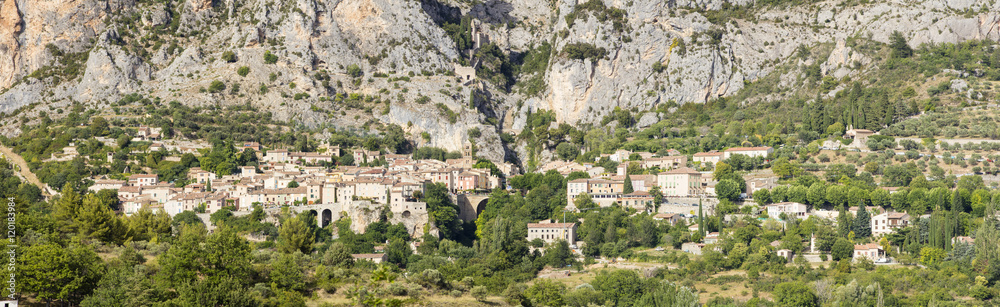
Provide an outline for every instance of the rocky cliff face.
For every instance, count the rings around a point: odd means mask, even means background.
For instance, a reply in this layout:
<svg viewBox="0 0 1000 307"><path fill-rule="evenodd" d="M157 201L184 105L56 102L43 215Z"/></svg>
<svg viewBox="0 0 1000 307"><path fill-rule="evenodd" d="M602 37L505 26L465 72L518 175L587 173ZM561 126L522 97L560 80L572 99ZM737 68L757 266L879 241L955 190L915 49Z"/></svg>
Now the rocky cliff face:
<svg viewBox="0 0 1000 307"><path fill-rule="evenodd" d="M977 39L1000 40L1000 4L984 0L883 2L861 5L842 5L831 1L788 7L753 8L751 15L739 15L733 5L754 5L752 1L718 1L603 0L601 7L576 1L491 0L470 5L463 1L323 0L270 1L258 0L141 1L127 0L32 1L12 0L0 4L0 112L9 113L28 105L19 116L31 116L41 110L77 102L105 110L125 94L140 93L192 105L253 103L281 118L311 125L358 126L372 122L400 125L416 143L459 151L469 140L477 145L481 155L497 161L513 158L500 142L500 132L518 132L527 110L552 109L560 123L596 123L615 107L647 109L664 102L697 103L738 92L745 84L773 73L776 66L792 59L800 46L833 45L830 55L820 59L822 73L839 78L870 69L871 59L844 44L850 38L867 38L885 43L892 31L901 31L912 45ZM466 16L477 20L483 38L514 59L547 42L553 51L542 73L544 89L533 95L486 80L464 80L452 75L456 64L468 61L469 50L461 50L442 25ZM569 44L586 43L608 52L603 58L571 59L563 52ZM2 120L4 134L16 134L17 117ZM226 83L227 91L205 91L214 80ZM471 141L466 131L478 127L483 135ZM244 77L235 72L244 65L250 70ZM621 18L607 12L612 9L622 11ZM274 64L265 63L267 57L274 57ZM356 64L361 74L350 69Z"/></svg>

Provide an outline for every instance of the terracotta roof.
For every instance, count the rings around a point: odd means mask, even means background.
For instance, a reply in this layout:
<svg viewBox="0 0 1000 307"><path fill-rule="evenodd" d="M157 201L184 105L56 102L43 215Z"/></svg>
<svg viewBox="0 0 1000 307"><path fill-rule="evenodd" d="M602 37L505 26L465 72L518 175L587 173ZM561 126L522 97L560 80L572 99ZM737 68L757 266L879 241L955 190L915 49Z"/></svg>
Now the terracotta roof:
<svg viewBox="0 0 1000 307"><path fill-rule="evenodd" d="M119 192L124 192L129 193L127 192L137 193L141 192L141 188L137 186L124 186L118 189Z"/></svg>
<svg viewBox="0 0 1000 307"><path fill-rule="evenodd" d="M876 243L870 243L866 244L860 245L855 245L854 248L856 250L864 250L877 249L881 249L881 247Z"/></svg>
<svg viewBox="0 0 1000 307"><path fill-rule="evenodd" d="M908 214L903 212L889 212L888 214L888 218L893 219L897 219L905 217L903 216L908 216Z"/></svg>

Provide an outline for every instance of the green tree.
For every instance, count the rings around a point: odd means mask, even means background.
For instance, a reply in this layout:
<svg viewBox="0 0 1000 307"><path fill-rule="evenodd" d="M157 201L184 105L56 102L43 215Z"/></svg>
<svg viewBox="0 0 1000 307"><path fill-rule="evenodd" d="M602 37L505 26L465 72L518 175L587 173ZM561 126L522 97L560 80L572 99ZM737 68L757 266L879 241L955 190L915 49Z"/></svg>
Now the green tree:
<svg viewBox="0 0 1000 307"><path fill-rule="evenodd" d="M683 286L678 285L669 281L664 280L655 284L642 295L638 302L637 306L660 306L683 307L692 307L699 306L699 301L698 294Z"/></svg>
<svg viewBox="0 0 1000 307"><path fill-rule="evenodd" d="M564 306L563 294L567 291L565 285L560 282L555 281L551 279L536 279L533 285L524 291L524 296L538 306Z"/></svg>
<svg viewBox="0 0 1000 307"><path fill-rule="evenodd" d="M658 206L663 203L664 197L662 192L659 186L653 186L649 188L649 190L650 195L654 198L654 206Z"/></svg>
<svg viewBox="0 0 1000 307"><path fill-rule="evenodd" d="M762 188L758 189L752 193L753 199L760 205L766 205L772 203L770 190Z"/></svg>
<svg viewBox="0 0 1000 307"><path fill-rule="evenodd" d="M574 200L573 203L576 208L580 210L596 208L597 204L592 200L591 196L587 193L583 192L578 195Z"/></svg>
<svg viewBox="0 0 1000 307"><path fill-rule="evenodd" d="M131 141L131 137L125 134L123 134L117 138L116 142L120 149L125 149L129 146Z"/></svg>
<svg viewBox="0 0 1000 307"><path fill-rule="evenodd" d="M427 209L430 221L434 222L439 228L442 238L454 239L458 237L462 230L462 226L458 216L458 209L457 205L453 204L447 192L447 187L441 183L427 185L425 194L423 200L427 205Z"/></svg>
<svg viewBox="0 0 1000 307"><path fill-rule="evenodd" d="M642 281L637 272L632 270L619 270L603 271L597 274L592 284L595 289L603 293L608 300L612 302L615 306L633 306L643 293L642 288Z"/></svg>
<svg viewBox="0 0 1000 307"><path fill-rule="evenodd" d="M817 207L825 204L826 198L826 186L820 182L816 182L810 186L808 190L807 197L809 204Z"/></svg>
<svg viewBox="0 0 1000 307"><path fill-rule="evenodd" d="M182 225L196 225L204 227L204 222L192 211L183 211L173 217L171 224L172 228L178 231Z"/></svg>
<svg viewBox="0 0 1000 307"><path fill-rule="evenodd" d="M107 121L104 117L94 116L91 123L90 127L91 133L95 136L106 136L109 132L109 125Z"/></svg>
<svg viewBox="0 0 1000 307"><path fill-rule="evenodd" d="M851 258L853 254L854 248L853 244L845 238L842 237L837 239L832 248L831 253L832 258L834 261L838 261L842 259L847 259Z"/></svg>
<svg viewBox="0 0 1000 307"><path fill-rule="evenodd" d="M293 180L294 181L290 181L287 185L287 188L297 188L299 187L299 183Z"/></svg>
<svg viewBox="0 0 1000 307"><path fill-rule="evenodd" d="M112 210L109 205L97 197L96 194L87 194L78 210L76 219L82 233L107 243L121 244L126 240L129 234L127 226L116 215Z"/></svg>
<svg viewBox="0 0 1000 307"><path fill-rule="evenodd" d="M352 154L345 154L338 159L338 162L342 165L348 166L352 166L356 163L354 158Z"/></svg>
<svg viewBox="0 0 1000 307"><path fill-rule="evenodd" d="M871 222L870 215L865 207L863 205L859 207L857 215L853 221L852 228L857 238L866 238L871 236Z"/></svg>
<svg viewBox="0 0 1000 307"><path fill-rule="evenodd" d="M732 201L736 201L739 197L742 191L739 188L738 184L734 180L728 179L722 179L716 186L716 193L719 199L724 199Z"/></svg>
<svg viewBox="0 0 1000 307"><path fill-rule="evenodd" d="M333 267L341 267L346 268L352 266L354 262L354 259L346 248L343 243L339 242L332 243L324 254L322 259L322 263Z"/></svg>
<svg viewBox="0 0 1000 307"><path fill-rule="evenodd" d="M626 174L625 177L624 181L623 194L629 194L634 192L633 185L629 174Z"/></svg>
<svg viewBox="0 0 1000 307"><path fill-rule="evenodd" d="M548 263L554 268L561 268L566 266L572 263L574 259L573 254L569 247L569 244L564 240L559 240L548 249L546 253L546 257L548 257Z"/></svg>
<svg viewBox="0 0 1000 307"><path fill-rule="evenodd" d="M236 281L246 282L250 281L252 277L251 256L251 249L248 241L243 237L237 234L234 229L227 227L220 227L216 232L209 236L204 249L202 274L210 281L216 283L222 283L224 278L235 278Z"/></svg>
<svg viewBox="0 0 1000 307"><path fill-rule="evenodd" d="M279 250L285 253L292 253L296 251L300 251L304 253L309 253L312 249L312 245L314 241L314 234L309 227L301 218L295 217L286 217L279 230Z"/></svg>
<svg viewBox="0 0 1000 307"><path fill-rule="evenodd" d="M411 249L407 243L403 240L398 238L393 238L385 249L389 263L393 263L402 268L407 268L408 259L413 253Z"/></svg>
<svg viewBox="0 0 1000 307"><path fill-rule="evenodd" d="M853 219L850 213L846 209L842 207L839 211L837 219L837 230L838 236L846 238L849 232L854 228L852 227Z"/></svg>
<svg viewBox="0 0 1000 307"><path fill-rule="evenodd" d="M893 58L906 58L910 57L913 53L912 48L908 44L906 38L898 31L894 31L890 36L890 47L892 51L890 56Z"/></svg>
<svg viewBox="0 0 1000 307"><path fill-rule="evenodd" d="M556 151L559 157L563 160L569 161L575 159L579 155L580 151L579 147L569 142L562 142L556 147Z"/></svg>
<svg viewBox="0 0 1000 307"><path fill-rule="evenodd" d="M66 248L53 243L46 243L25 247L17 259L17 268L19 272L17 276L18 287L21 292L28 294L33 294L35 299L49 303L56 301L76 304L93 291L104 272L104 266L100 258L92 249L82 246L74 246Z"/></svg>
<svg viewBox="0 0 1000 307"><path fill-rule="evenodd" d="M811 307L818 306L816 293L806 283L800 282L783 282L774 287L774 296L775 302L780 306L788 306Z"/></svg>
<svg viewBox="0 0 1000 307"><path fill-rule="evenodd" d="M283 254L276 259L270 266L271 270L269 276L272 283L273 283L280 289L299 291L303 290L306 286L305 281L306 274L296 261L296 256L293 254Z"/></svg>

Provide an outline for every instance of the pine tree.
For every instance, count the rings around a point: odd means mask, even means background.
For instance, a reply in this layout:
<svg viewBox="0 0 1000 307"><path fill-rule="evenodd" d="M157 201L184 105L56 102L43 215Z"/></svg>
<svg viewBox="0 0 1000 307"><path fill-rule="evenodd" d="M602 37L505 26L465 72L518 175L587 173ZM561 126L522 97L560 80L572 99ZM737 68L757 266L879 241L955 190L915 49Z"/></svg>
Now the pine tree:
<svg viewBox="0 0 1000 307"><path fill-rule="evenodd" d="M866 238L871 236L871 222L870 215L866 209L863 205L859 206L859 210L852 226L853 229L857 238Z"/></svg>
<svg viewBox="0 0 1000 307"><path fill-rule="evenodd" d="M624 194L629 194L634 192L634 189L629 174L626 174L624 181L623 195Z"/></svg>

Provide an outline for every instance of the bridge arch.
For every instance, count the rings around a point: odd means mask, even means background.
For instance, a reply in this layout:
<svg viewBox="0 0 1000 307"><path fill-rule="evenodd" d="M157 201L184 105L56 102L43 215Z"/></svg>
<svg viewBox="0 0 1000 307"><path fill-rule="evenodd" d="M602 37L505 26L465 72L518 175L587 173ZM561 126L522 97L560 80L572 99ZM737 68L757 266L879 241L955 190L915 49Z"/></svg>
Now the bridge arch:
<svg viewBox="0 0 1000 307"><path fill-rule="evenodd" d="M319 217L319 224L318 224L321 228L325 227L331 223L333 218L331 209L322 209L322 211Z"/></svg>
<svg viewBox="0 0 1000 307"><path fill-rule="evenodd" d="M455 202L459 209L459 217L465 222L471 222L476 220L478 216L485 208L488 202L489 194L460 194L455 197Z"/></svg>

